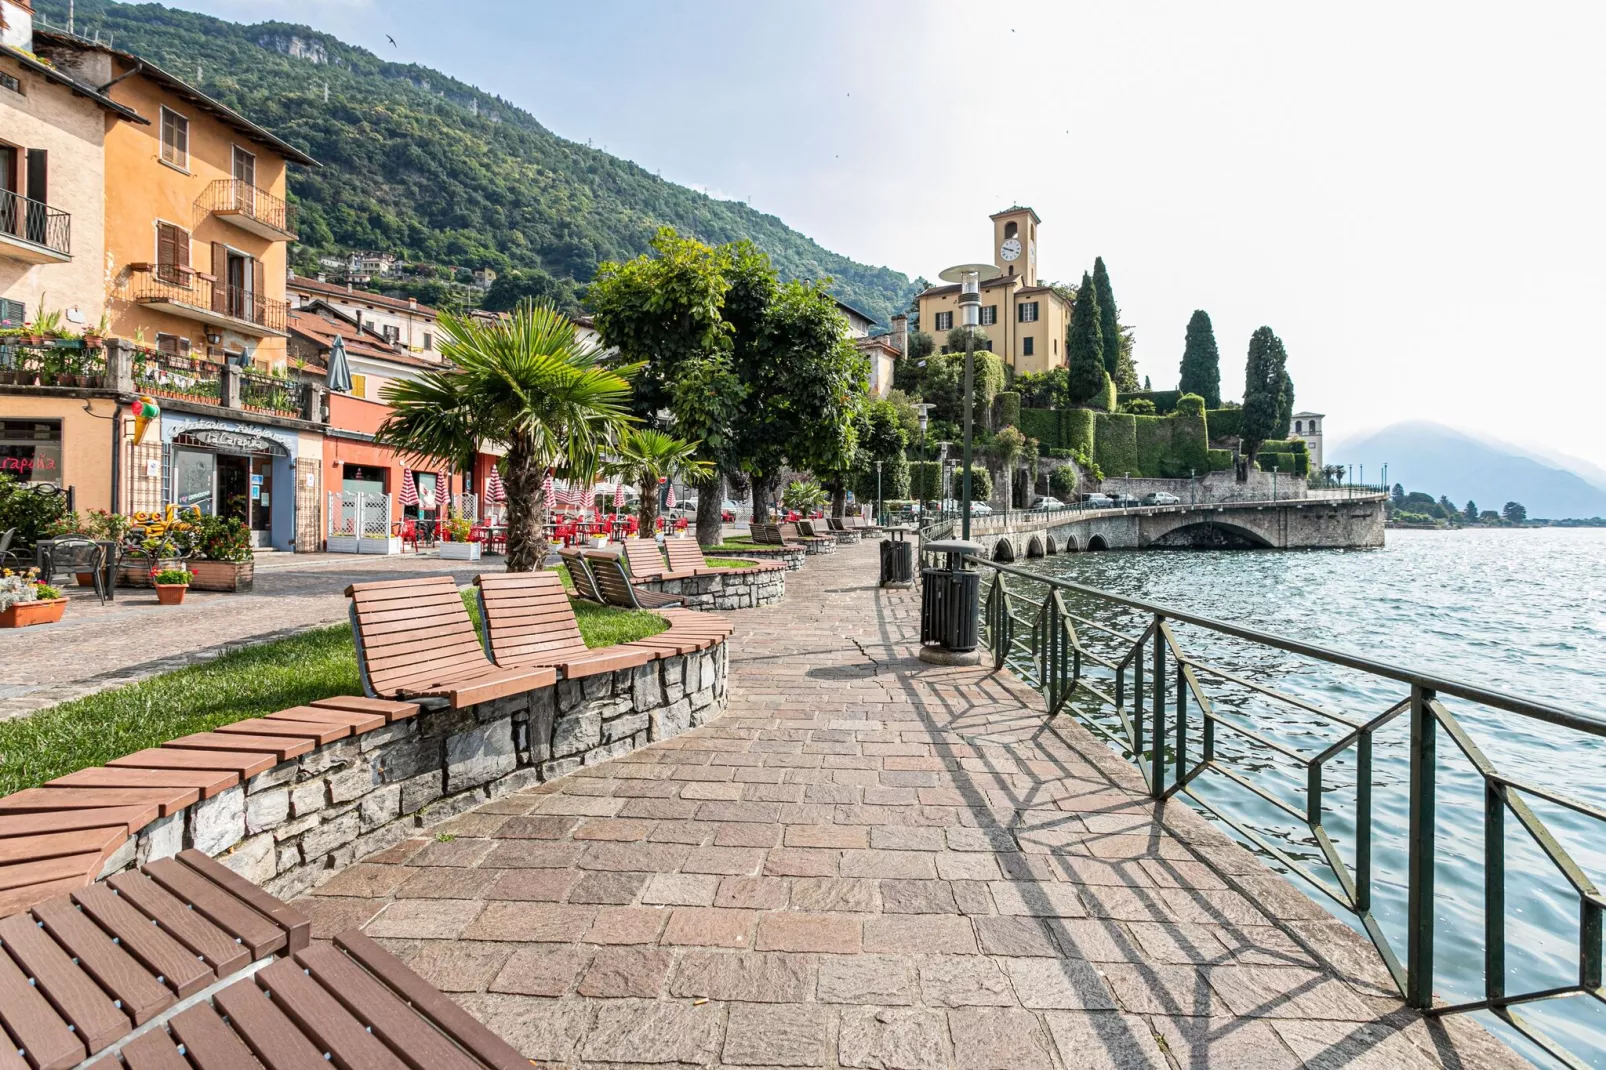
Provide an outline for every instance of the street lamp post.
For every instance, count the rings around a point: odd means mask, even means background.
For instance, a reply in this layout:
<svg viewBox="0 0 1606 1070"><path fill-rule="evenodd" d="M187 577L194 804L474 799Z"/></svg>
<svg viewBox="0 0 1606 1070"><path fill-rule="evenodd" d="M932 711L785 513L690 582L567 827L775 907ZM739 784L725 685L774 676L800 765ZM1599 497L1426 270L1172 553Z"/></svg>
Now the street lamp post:
<svg viewBox="0 0 1606 1070"><path fill-rule="evenodd" d="M999 268L990 264L974 263L954 266L941 272L939 277L944 281L961 285L958 301L965 338L963 445L962 458L962 539L969 541L971 531L971 514L974 388L974 330L979 322L980 283L985 279L992 279L1000 274Z"/></svg>
<svg viewBox="0 0 1606 1070"><path fill-rule="evenodd" d="M880 458L875 461L877 476L876 515L876 521L878 525L885 523L882 507L882 484L881 479L883 462Z"/></svg>
<svg viewBox="0 0 1606 1070"><path fill-rule="evenodd" d="M927 442L927 433L929 413L935 406L930 403L922 403L916 405L921 439L921 468L920 523L922 527L929 521L925 510L926 492L934 481L927 478L933 473L925 467L928 461Z"/></svg>

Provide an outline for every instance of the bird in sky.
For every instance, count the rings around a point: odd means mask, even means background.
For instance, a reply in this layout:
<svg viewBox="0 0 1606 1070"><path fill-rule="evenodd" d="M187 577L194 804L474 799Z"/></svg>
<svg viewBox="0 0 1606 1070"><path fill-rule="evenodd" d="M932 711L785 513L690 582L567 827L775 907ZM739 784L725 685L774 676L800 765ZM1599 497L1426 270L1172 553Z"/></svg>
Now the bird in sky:
<svg viewBox="0 0 1606 1070"><path fill-rule="evenodd" d="M386 34L387 40L391 43L393 47L399 48L396 41L392 35Z"/></svg>

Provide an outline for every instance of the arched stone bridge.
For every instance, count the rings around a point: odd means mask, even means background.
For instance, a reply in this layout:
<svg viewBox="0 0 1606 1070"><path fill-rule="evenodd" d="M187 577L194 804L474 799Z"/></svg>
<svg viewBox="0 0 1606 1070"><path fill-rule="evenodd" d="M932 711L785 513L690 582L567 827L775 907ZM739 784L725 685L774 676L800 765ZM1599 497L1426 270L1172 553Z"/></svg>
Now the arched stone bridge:
<svg viewBox="0 0 1606 1070"><path fill-rule="evenodd" d="M1068 552L1134 549L1270 548L1280 549L1381 547L1384 540L1384 516L1382 495L1346 499L1313 499L1215 504L1158 506L1045 513L1024 511L973 519L971 539L982 544L989 559L1007 562Z"/></svg>

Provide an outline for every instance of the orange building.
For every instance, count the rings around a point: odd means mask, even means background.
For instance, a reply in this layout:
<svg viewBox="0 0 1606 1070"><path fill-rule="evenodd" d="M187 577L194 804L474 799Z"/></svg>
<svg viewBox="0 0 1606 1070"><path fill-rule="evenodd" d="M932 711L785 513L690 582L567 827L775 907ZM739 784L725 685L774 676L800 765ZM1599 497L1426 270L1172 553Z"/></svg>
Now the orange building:
<svg viewBox="0 0 1606 1070"><path fill-rule="evenodd" d="M105 248L112 333L175 355L231 362L280 374L285 368L287 243L295 238L293 215L285 200L287 164L316 165L316 160L143 58L74 36L35 28L35 51L82 82L100 87L114 101L149 119L149 124L117 124L105 135Z"/></svg>

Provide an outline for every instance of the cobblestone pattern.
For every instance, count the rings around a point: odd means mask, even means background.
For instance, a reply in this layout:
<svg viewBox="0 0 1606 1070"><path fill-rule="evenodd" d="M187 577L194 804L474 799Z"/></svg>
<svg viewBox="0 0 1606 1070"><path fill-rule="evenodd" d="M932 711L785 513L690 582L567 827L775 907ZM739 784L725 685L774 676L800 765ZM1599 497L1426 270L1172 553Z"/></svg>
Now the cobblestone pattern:
<svg viewBox="0 0 1606 1070"><path fill-rule="evenodd" d="M453 840L412 838L349 867L302 901L320 938L358 924L540 1064L990 1070L1113 1068L1482 1068L1526 1065L1465 1018L1429 1022L1401 1007L1369 945L1185 807L1152 805L1132 770L1084 731L1063 720L1047 721L1039 698L1011 678L975 669L936 669L913 659L919 592L876 591L874 545L851 548L794 578L785 610L737 610L727 715L672 740L487 803L440 826Z"/></svg>
<svg viewBox="0 0 1606 1070"><path fill-rule="evenodd" d="M252 593L188 592L183 606L159 607L153 589L119 588L113 601L101 606L91 591L74 586L70 578L60 577L71 600L61 623L4 633L5 660L0 665L0 720L212 659L239 647L347 621L347 600L342 592L348 584L447 572L462 586L476 575L503 570L499 556L472 563L443 561L432 555L409 554L393 557L268 554L257 565Z"/></svg>
<svg viewBox="0 0 1606 1070"><path fill-rule="evenodd" d="M767 569L759 572L740 572L724 575L707 575L668 580L649 581L640 585L647 589L681 596L686 599L685 606L690 609L723 611L766 606L779 602L785 594L785 570Z"/></svg>
<svg viewBox="0 0 1606 1070"><path fill-rule="evenodd" d="M145 829L108 860L103 875L196 847L280 897L300 896L362 856L394 846L434 824L519 789L592 766L706 723L725 707L728 663L723 643L703 652L666 658L636 668L592 676L460 710L429 711L358 737L337 741L279 765Z"/></svg>

